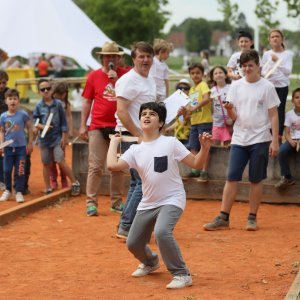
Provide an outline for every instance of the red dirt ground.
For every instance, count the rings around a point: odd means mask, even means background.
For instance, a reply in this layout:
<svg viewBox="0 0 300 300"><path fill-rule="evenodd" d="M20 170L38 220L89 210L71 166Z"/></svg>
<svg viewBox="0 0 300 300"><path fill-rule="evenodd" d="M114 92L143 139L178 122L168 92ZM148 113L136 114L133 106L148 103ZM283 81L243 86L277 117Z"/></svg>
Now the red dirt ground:
<svg viewBox="0 0 300 300"><path fill-rule="evenodd" d="M143 278L134 278L129 275L136 269L138 262L127 250L124 242L115 238L116 227L120 215L109 211L109 197L101 197L99 202L100 210L100 217L88 218L85 214L85 197L81 196L51 207L17 220L10 224L0 228L0 258L1 262L0 273L0 299L131 299L180 299L185 300L206 299L283 299L294 279L299 268L300 261L299 206L291 205L273 205L263 204L260 209L259 220L260 230L256 232L248 232L244 230L248 207L247 203L236 203L232 211L231 230L215 232L206 232L202 230L202 224L213 219L220 207L220 201L188 201L186 209L174 232L193 277L193 287L174 291L166 290L165 286L172 278L163 264L157 272ZM36 148L32 156L32 175L30 181L30 188L34 194L30 197L26 196L26 201L42 195L43 186L39 155ZM12 200L0 204L0 211L18 205ZM152 238L151 247L157 248ZM69 161L71 151L67 151Z"/></svg>

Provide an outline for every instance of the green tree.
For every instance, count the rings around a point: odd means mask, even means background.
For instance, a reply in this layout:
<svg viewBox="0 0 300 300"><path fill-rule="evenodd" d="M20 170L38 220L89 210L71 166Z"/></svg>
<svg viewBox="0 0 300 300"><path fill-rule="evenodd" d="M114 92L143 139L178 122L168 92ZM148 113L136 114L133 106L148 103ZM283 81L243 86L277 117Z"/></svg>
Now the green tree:
<svg viewBox="0 0 300 300"><path fill-rule="evenodd" d="M280 23L278 20L273 20L273 16L277 9L280 0L276 0L273 5L269 0L257 0L257 4L256 6L255 13L257 17L261 22L263 25L259 26L260 36L260 44L263 45L267 45L268 43L268 35L269 31L273 28L277 28Z"/></svg>
<svg viewBox="0 0 300 300"><path fill-rule="evenodd" d="M195 52L198 52L204 49L209 49L211 38L212 31L208 21L202 18L196 19L192 19L191 17L186 23L186 46L187 50Z"/></svg>
<svg viewBox="0 0 300 300"><path fill-rule="evenodd" d="M169 0L114 0L110 1L104 0L73 0L91 19L101 30L113 40L122 45L129 47L135 41L143 40L152 43L155 38L161 36L161 31L167 21L168 12L163 10L163 6L167 4Z"/></svg>
<svg viewBox="0 0 300 300"><path fill-rule="evenodd" d="M295 18L299 16L300 14L300 1L298 0L284 0L285 3L286 1L288 12L288 16L291 17Z"/></svg>
<svg viewBox="0 0 300 300"><path fill-rule="evenodd" d="M238 4L231 4L231 1L229 0L218 0L218 3L220 7L219 10L223 14L225 26L225 30L235 31L233 30L235 29L238 19Z"/></svg>

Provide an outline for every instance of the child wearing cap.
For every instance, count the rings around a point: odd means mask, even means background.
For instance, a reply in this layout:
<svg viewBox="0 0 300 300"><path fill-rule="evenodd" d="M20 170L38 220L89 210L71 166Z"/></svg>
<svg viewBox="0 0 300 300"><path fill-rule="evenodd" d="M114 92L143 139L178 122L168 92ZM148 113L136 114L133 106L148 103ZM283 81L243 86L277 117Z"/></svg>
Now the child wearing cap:
<svg viewBox="0 0 300 300"><path fill-rule="evenodd" d="M229 60L227 65L228 77L232 79L233 80L237 80L243 77L243 73L241 68L240 65L240 57L243 52L254 48L253 43L253 39L252 35L248 32L244 31L240 31L237 40L240 51L233 53Z"/></svg>

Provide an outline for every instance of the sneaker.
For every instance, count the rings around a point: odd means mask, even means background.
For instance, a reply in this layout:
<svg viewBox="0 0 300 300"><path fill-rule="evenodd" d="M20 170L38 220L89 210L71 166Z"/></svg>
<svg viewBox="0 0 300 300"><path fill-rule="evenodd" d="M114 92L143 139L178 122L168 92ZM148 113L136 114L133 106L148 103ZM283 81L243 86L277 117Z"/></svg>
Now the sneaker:
<svg viewBox="0 0 300 300"><path fill-rule="evenodd" d="M130 232L123 229L119 226L118 229L116 236L118 238L127 240L127 238L129 233Z"/></svg>
<svg viewBox="0 0 300 300"><path fill-rule="evenodd" d="M6 187L4 183L2 182L0 182L0 190L1 190L5 191L6 189Z"/></svg>
<svg viewBox="0 0 300 300"><path fill-rule="evenodd" d="M10 198L11 194L12 193L8 190L5 190L0 198L0 201L6 201Z"/></svg>
<svg viewBox="0 0 300 300"><path fill-rule="evenodd" d="M58 188L58 183L56 178L50 177L50 185L53 190L59 189Z"/></svg>
<svg viewBox="0 0 300 300"><path fill-rule="evenodd" d="M189 275L181 275L177 276L174 276L172 281L166 286L166 288L171 289L177 289L186 287L191 286L192 286L192 277Z"/></svg>
<svg viewBox="0 0 300 300"><path fill-rule="evenodd" d="M227 221L223 219L219 216L218 216L210 223L204 224L203 227L205 230L210 231L226 229L229 229L229 220Z"/></svg>
<svg viewBox="0 0 300 300"><path fill-rule="evenodd" d="M124 205L122 202L121 204L115 207L111 207L110 210L110 211L115 212L122 213L123 211Z"/></svg>
<svg viewBox="0 0 300 300"><path fill-rule="evenodd" d="M254 231L258 230L257 224L256 220L249 220L248 218L246 228L247 231Z"/></svg>
<svg viewBox="0 0 300 300"><path fill-rule="evenodd" d="M200 175L198 179L196 180L199 182L208 182L209 179L208 172L203 170L203 171L200 172Z"/></svg>
<svg viewBox="0 0 300 300"><path fill-rule="evenodd" d="M21 192L17 192L15 196L16 202L19 203L23 203L24 202L24 198L22 193Z"/></svg>
<svg viewBox="0 0 300 300"><path fill-rule="evenodd" d="M71 196L75 196L80 195L80 184L77 180L76 182L72 183L71 192Z"/></svg>
<svg viewBox="0 0 300 300"><path fill-rule="evenodd" d="M88 206L87 204L87 216L98 216L98 211L97 206L93 204L89 204Z"/></svg>
<svg viewBox="0 0 300 300"><path fill-rule="evenodd" d="M47 189L43 192L46 196L47 195L53 192L53 189L51 188L49 188Z"/></svg>
<svg viewBox="0 0 300 300"><path fill-rule="evenodd" d="M68 188L69 186L67 178L62 178L61 180L61 184L62 188Z"/></svg>
<svg viewBox="0 0 300 300"><path fill-rule="evenodd" d="M295 183L296 182L292 179L289 179L285 177L282 177L280 181L275 184L275 188L279 189L282 188L286 188L291 185L294 185Z"/></svg>
<svg viewBox="0 0 300 300"><path fill-rule="evenodd" d="M156 265L152 266L147 266L144 264L143 263L139 264L139 265L136 271L134 271L131 275L134 277L142 277L147 275L153 272L159 268L160 266L159 260Z"/></svg>
<svg viewBox="0 0 300 300"><path fill-rule="evenodd" d="M193 170L186 176L189 178L194 178L199 177L200 173L200 171L198 170Z"/></svg>

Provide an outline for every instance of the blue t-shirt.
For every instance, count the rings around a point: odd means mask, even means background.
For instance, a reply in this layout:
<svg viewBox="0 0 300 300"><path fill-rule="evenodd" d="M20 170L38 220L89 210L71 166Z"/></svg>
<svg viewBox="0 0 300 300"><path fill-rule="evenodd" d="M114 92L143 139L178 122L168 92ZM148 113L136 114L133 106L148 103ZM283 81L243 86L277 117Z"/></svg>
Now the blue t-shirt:
<svg viewBox="0 0 300 300"><path fill-rule="evenodd" d="M29 115L23 110L18 110L15 114L11 115L9 115L8 111L1 114L0 119L0 125L4 130L4 141L6 141L12 139L14 142L7 147L19 147L26 146L27 142L26 135L24 130L26 126L26 124L30 119Z"/></svg>

